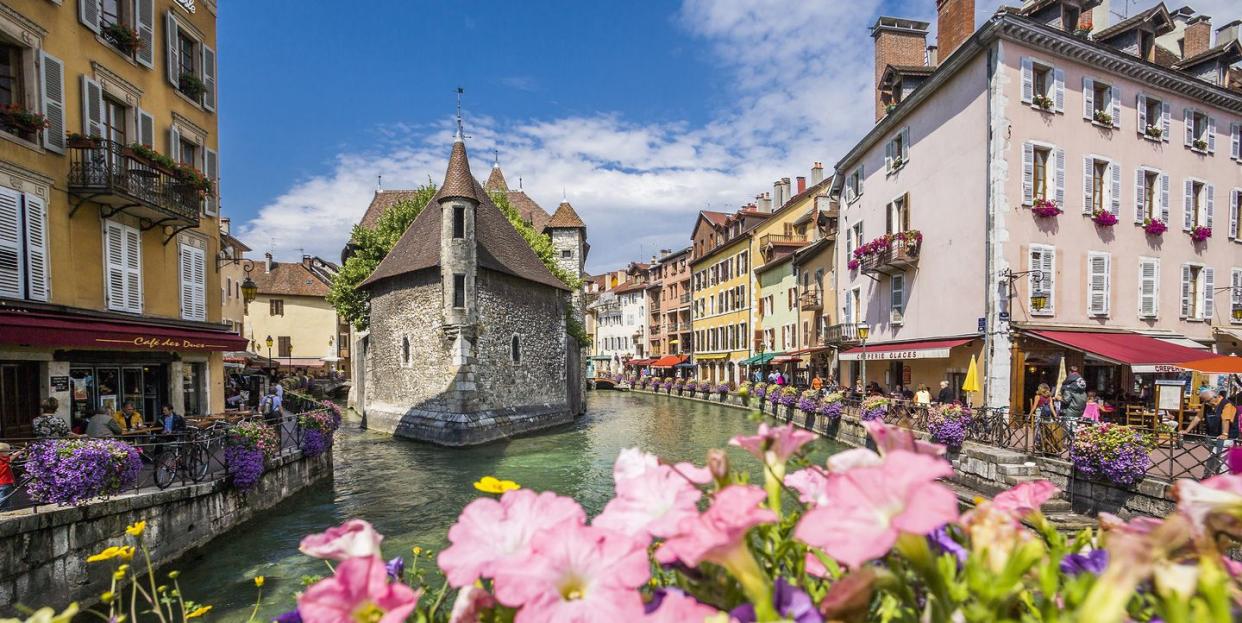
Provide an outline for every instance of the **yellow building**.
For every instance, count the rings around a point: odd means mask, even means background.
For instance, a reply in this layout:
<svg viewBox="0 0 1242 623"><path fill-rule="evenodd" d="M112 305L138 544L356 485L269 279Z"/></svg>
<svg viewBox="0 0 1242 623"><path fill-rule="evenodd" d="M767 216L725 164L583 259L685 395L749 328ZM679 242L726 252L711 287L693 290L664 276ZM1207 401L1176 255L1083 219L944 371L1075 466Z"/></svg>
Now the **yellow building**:
<svg viewBox="0 0 1242 623"><path fill-rule="evenodd" d="M341 349L347 346L348 326L341 323L335 309L326 299L332 278L338 270L337 266L318 257L304 256L301 262L274 262L268 253L265 262L258 263L250 275L259 289L255 300L249 304L245 331L255 353L270 358L285 372L305 371L311 373L349 369L347 361L342 361Z"/></svg>
<svg viewBox="0 0 1242 623"><path fill-rule="evenodd" d="M0 7L0 178L0 364L4 396L0 410L0 435L15 436L27 432L39 398L57 397L62 418L78 417L131 400L150 418L165 401L188 415L223 410L222 351L242 349L241 340L229 335L222 324L217 255L220 251L216 91L216 6L212 0L103 0L99 2L50 2L46 0L6 0Z"/></svg>
<svg viewBox="0 0 1242 623"><path fill-rule="evenodd" d="M750 231L768 215L751 207L732 215L702 211L694 231L691 270L694 358L700 379L716 382L744 380L738 363L749 357L751 341L750 292L751 250Z"/></svg>
<svg viewBox="0 0 1242 623"><path fill-rule="evenodd" d="M250 335L245 329L245 316L247 311L241 286L255 267L254 263L244 258L245 253L252 249L231 235L230 219L222 217L220 230L221 260L219 283L221 290L222 312L222 321L229 326L231 332L245 336Z"/></svg>

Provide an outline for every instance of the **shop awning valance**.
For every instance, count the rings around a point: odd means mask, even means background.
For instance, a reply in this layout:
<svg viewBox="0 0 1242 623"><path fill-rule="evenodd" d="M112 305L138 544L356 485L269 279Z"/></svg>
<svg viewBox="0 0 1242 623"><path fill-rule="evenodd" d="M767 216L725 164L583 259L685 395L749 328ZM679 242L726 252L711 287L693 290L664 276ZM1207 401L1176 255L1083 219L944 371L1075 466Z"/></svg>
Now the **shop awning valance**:
<svg viewBox="0 0 1242 623"><path fill-rule="evenodd" d="M594 361L611 361L613 356L606 355L597 355L589 358Z"/></svg>
<svg viewBox="0 0 1242 623"><path fill-rule="evenodd" d="M1130 366L1134 373L1182 372L1178 363L1203 359L1206 353L1202 350L1190 348L1135 333L1105 333L1045 330L1028 330L1026 334L1044 341L1087 353L1095 358L1116 364Z"/></svg>
<svg viewBox="0 0 1242 623"><path fill-rule="evenodd" d="M652 367L659 368L671 368L681 363L685 362L687 358L685 356L667 355L654 360L651 364Z"/></svg>
<svg viewBox="0 0 1242 623"><path fill-rule="evenodd" d="M3 311L0 315L0 344L68 349L103 349L176 352L187 351L244 351L250 343L248 339L223 330L218 331L114 320L104 320L41 312Z"/></svg>
<svg viewBox="0 0 1242 623"><path fill-rule="evenodd" d="M801 355L817 353L827 351L832 349L832 346L820 346L814 347L800 349L788 352L791 355Z"/></svg>
<svg viewBox="0 0 1242 623"><path fill-rule="evenodd" d="M803 361L800 357L794 356L781 356L779 357L774 357L771 361L771 363L776 364L780 364L795 363Z"/></svg>
<svg viewBox="0 0 1242 623"><path fill-rule="evenodd" d="M752 366L766 365L767 364L777 357L783 355L783 353L761 353L739 362L739 365Z"/></svg>
<svg viewBox="0 0 1242 623"><path fill-rule="evenodd" d="M705 361L712 360L710 361L726 359L729 355L726 353L716 353L710 354L695 355L696 360Z"/></svg>
<svg viewBox="0 0 1242 623"><path fill-rule="evenodd" d="M625 365L630 366L635 366L637 367L646 366L652 363L653 359L633 359L626 362Z"/></svg>
<svg viewBox="0 0 1242 623"><path fill-rule="evenodd" d="M883 343L872 345L866 345L865 350L866 360L904 360L949 358L951 349L971 342L974 338L949 339L896 343ZM864 348L858 347L840 353L840 359L844 361L859 361L863 359Z"/></svg>

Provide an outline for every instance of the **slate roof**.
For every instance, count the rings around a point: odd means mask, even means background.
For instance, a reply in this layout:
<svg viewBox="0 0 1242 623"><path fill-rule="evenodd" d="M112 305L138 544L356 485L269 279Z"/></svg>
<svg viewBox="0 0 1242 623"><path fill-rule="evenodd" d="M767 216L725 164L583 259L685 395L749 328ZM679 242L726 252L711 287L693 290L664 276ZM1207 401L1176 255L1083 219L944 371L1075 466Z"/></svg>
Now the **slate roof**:
<svg viewBox="0 0 1242 623"><path fill-rule="evenodd" d="M718 227L726 225L729 215L725 213L705 210L699 213L712 224Z"/></svg>
<svg viewBox="0 0 1242 623"><path fill-rule="evenodd" d="M382 280L420 270L436 267L440 265L441 200L453 197L476 198L477 203L475 228L478 266L562 290L568 290L567 286L553 275L490 199L482 186L470 176L464 144L455 141L445 181L436 196L432 198L410 225L397 243L375 270L359 287L368 287ZM464 187L463 176L471 182L469 188Z"/></svg>
<svg viewBox="0 0 1242 623"><path fill-rule="evenodd" d="M416 197L418 190L389 190L387 191L377 191L359 223L362 227L374 228L385 210L398 202Z"/></svg>
<svg viewBox="0 0 1242 623"><path fill-rule="evenodd" d="M1184 59L1174 64L1173 68L1183 70L1228 53L1232 47L1234 55L1242 55L1242 43L1236 40L1232 40L1225 43L1218 45L1192 57Z"/></svg>
<svg viewBox="0 0 1242 623"><path fill-rule="evenodd" d="M506 196L511 206L515 208L526 222L532 226L538 233L543 231L551 217L543 208L522 191L507 191Z"/></svg>
<svg viewBox="0 0 1242 623"><path fill-rule="evenodd" d="M572 207L567 201L563 201L547 223L545 224L544 229L557 228L586 228L586 226Z"/></svg>
<svg viewBox="0 0 1242 623"><path fill-rule="evenodd" d="M265 265L259 263L249 274L257 286L259 294L270 295L325 297L329 291L329 283L301 262L273 262L271 272L265 271Z"/></svg>
<svg viewBox="0 0 1242 623"><path fill-rule="evenodd" d="M509 190L505 179L498 163L492 166L491 172L484 186L488 192L502 192L507 193Z"/></svg>

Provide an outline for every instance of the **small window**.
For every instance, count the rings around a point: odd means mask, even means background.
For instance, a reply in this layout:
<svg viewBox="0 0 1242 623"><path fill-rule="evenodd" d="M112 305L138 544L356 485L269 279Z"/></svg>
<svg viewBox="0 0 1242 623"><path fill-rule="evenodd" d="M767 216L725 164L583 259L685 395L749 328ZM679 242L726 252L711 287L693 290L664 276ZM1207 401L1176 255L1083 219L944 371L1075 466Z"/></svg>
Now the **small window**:
<svg viewBox="0 0 1242 623"><path fill-rule="evenodd" d="M1139 31L1139 57L1149 62L1154 62L1155 38L1154 33L1146 31Z"/></svg>
<svg viewBox="0 0 1242 623"><path fill-rule="evenodd" d="M278 357L292 357L291 336L278 336Z"/></svg>
<svg viewBox="0 0 1242 623"><path fill-rule="evenodd" d="M847 178L846 183L846 196L847 202L851 202L857 199L863 193L862 166L852 172Z"/></svg>
<svg viewBox="0 0 1242 623"><path fill-rule="evenodd" d="M403 336L402 341L402 361L403 365L408 365L410 361L410 345L408 336Z"/></svg>
<svg viewBox="0 0 1242 623"><path fill-rule="evenodd" d="M1049 182L1050 178L1049 169L1052 153L1052 149L1042 146L1035 146L1033 149L1033 195L1035 199L1048 200Z"/></svg>
<svg viewBox="0 0 1242 623"><path fill-rule="evenodd" d="M1054 80L1053 69L1048 66L1036 63L1032 63L1032 79L1034 95L1041 96L1051 99L1053 94Z"/></svg>
<svg viewBox="0 0 1242 623"><path fill-rule="evenodd" d="M1146 127L1141 129L1148 138L1160 139L1163 133L1163 101L1152 97L1145 97L1143 103L1146 123Z"/></svg>
<svg viewBox="0 0 1242 623"><path fill-rule="evenodd" d="M127 2L120 0L100 0L100 22L101 26L115 25L120 26L127 26L129 22L126 18L124 9Z"/></svg>
<svg viewBox="0 0 1242 623"><path fill-rule="evenodd" d="M456 273L453 277L453 306L456 308L465 308L466 304L465 279L465 275Z"/></svg>
<svg viewBox="0 0 1242 623"><path fill-rule="evenodd" d="M464 238L464 222L465 208L462 206L453 206L453 239L460 239Z"/></svg>
<svg viewBox="0 0 1242 623"><path fill-rule="evenodd" d="M1102 115L1110 115L1112 95L1112 87L1108 84L1096 80L1093 84L1093 111L1097 119Z"/></svg>
<svg viewBox="0 0 1242 623"><path fill-rule="evenodd" d="M512 362L516 365L521 363L520 341L519 336L515 335L511 339L511 356Z"/></svg>
<svg viewBox="0 0 1242 623"><path fill-rule="evenodd" d="M570 259L572 258L572 251L568 249L563 249L561 252L561 258Z"/></svg>
<svg viewBox="0 0 1242 623"><path fill-rule="evenodd" d="M1142 170L1142 184L1144 219L1159 220L1161 216L1159 196L1159 179L1160 175L1157 171Z"/></svg>
<svg viewBox="0 0 1242 623"><path fill-rule="evenodd" d="M284 301L280 299L272 299L269 304L269 316L284 316Z"/></svg>
<svg viewBox="0 0 1242 623"><path fill-rule="evenodd" d="M178 145L179 149L180 163L197 168L197 153L199 146L195 143L191 142L185 138L181 138Z"/></svg>

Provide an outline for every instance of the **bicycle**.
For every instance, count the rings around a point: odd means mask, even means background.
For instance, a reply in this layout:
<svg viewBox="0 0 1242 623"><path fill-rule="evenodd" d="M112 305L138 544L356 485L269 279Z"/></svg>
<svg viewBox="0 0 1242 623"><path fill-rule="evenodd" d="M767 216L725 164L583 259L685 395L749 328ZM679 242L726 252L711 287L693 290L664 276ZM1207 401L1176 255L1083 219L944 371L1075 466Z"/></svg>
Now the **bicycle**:
<svg viewBox="0 0 1242 623"><path fill-rule="evenodd" d="M204 431L191 428L183 435L177 435L178 440L161 446L161 450L155 459L154 479L157 487L162 490L171 485L179 473L193 482L201 482L207 475L210 463L212 436L204 435Z"/></svg>

